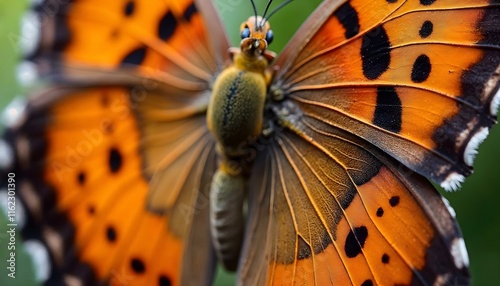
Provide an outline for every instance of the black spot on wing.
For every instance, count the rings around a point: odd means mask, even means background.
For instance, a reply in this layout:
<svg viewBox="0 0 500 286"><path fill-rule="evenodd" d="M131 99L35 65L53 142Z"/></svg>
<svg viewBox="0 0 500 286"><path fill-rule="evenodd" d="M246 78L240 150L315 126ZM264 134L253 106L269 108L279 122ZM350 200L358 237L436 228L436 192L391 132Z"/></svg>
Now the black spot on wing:
<svg viewBox="0 0 500 286"><path fill-rule="evenodd" d="M144 263L141 259L136 258L132 258L130 262L130 266L133 272L138 273L136 274L141 274L145 272L146 270Z"/></svg>
<svg viewBox="0 0 500 286"><path fill-rule="evenodd" d="M369 279L365 280L361 285L362 286L373 286L373 281Z"/></svg>
<svg viewBox="0 0 500 286"><path fill-rule="evenodd" d="M82 171L78 173L77 177L77 181L80 186L83 186L84 185L86 180L86 176L84 172Z"/></svg>
<svg viewBox="0 0 500 286"><path fill-rule="evenodd" d="M387 0L388 3L395 3L398 1L396 0Z"/></svg>
<svg viewBox="0 0 500 286"><path fill-rule="evenodd" d="M433 30L433 23L430 21L426 20L422 25L420 31L419 29L419 34L422 38L426 38L432 34Z"/></svg>
<svg viewBox="0 0 500 286"><path fill-rule="evenodd" d="M400 132L402 124L402 109L401 102L397 93L394 87L388 86L384 87L381 86L377 88L377 99L376 106L374 114L373 123L377 126L392 132L396 133Z"/></svg>
<svg viewBox="0 0 500 286"><path fill-rule="evenodd" d="M334 13L335 17L340 21L345 30L345 37L348 39L353 37L359 33L360 26L359 22L359 18L356 10L351 6L349 2L346 2L337 9Z"/></svg>
<svg viewBox="0 0 500 286"><path fill-rule="evenodd" d="M146 48L144 47L140 47L133 50L128 54L125 56L121 62L122 65L139 65L144 61L146 54Z"/></svg>
<svg viewBox="0 0 500 286"><path fill-rule="evenodd" d="M121 155L120 151L115 148L111 148L109 152L108 162L109 164L110 171L113 173L117 173L120 169L122 165L123 161L122 155Z"/></svg>
<svg viewBox="0 0 500 286"><path fill-rule="evenodd" d="M436 0L420 0L420 3L425 6L428 6L434 3Z"/></svg>
<svg viewBox="0 0 500 286"><path fill-rule="evenodd" d="M167 276L165 275L160 275L158 281L158 285L161 286L168 286L172 285L171 279Z"/></svg>
<svg viewBox="0 0 500 286"><path fill-rule="evenodd" d="M430 74L432 68L429 57L427 55L423 54L416 59L413 65L411 76L411 80L416 83L421 83L427 80Z"/></svg>
<svg viewBox="0 0 500 286"><path fill-rule="evenodd" d="M389 200L389 205L390 203L391 207L394 207L398 205L400 201L400 197L398 196L392 196Z"/></svg>
<svg viewBox="0 0 500 286"><path fill-rule="evenodd" d="M111 226L108 226L106 229L106 237L109 242L115 242L117 238L117 234L115 228Z"/></svg>
<svg viewBox="0 0 500 286"><path fill-rule="evenodd" d="M368 231L366 227L364 226L360 226L362 227L357 227L350 231L346 238L344 248L345 254L346 252L347 257L352 258L353 258L360 254L367 238L368 236Z"/></svg>
<svg viewBox="0 0 500 286"><path fill-rule="evenodd" d="M161 19L158 26L158 35L162 40L167 41L174 34L178 24L176 19L173 13L169 10Z"/></svg>
<svg viewBox="0 0 500 286"><path fill-rule="evenodd" d="M363 73L365 77L371 80L377 79L379 77L389 68L391 58L390 53L390 49L391 45L386 31L382 26L378 26L371 31L365 34L362 39L362 43L361 52Z"/></svg>
<svg viewBox="0 0 500 286"><path fill-rule="evenodd" d="M124 12L125 16L129 17L129 16L133 15L133 14L135 10L135 2L133 1L128 1L125 5Z"/></svg>
<svg viewBox="0 0 500 286"><path fill-rule="evenodd" d="M388 255L385 253L384 253L381 259L382 263L387 264L388 264L390 259L389 255Z"/></svg>
<svg viewBox="0 0 500 286"><path fill-rule="evenodd" d="M384 211L382 207L379 207L376 212L377 217L382 217L384 213Z"/></svg>
<svg viewBox="0 0 500 286"><path fill-rule="evenodd" d="M183 14L183 18L189 22L191 19L193 15L197 13L197 9L194 2L192 2L186 9Z"/></svg>

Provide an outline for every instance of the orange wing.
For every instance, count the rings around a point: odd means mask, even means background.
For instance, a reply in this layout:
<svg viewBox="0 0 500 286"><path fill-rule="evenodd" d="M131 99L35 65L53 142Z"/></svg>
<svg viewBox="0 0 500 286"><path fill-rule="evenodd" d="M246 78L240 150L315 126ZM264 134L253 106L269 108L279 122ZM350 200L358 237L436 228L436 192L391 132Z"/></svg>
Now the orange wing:
<svg viewBox="0 0 500 286"><path fill-rule="evenodd" d="M438 193L427 180L405 167L362 139L312 118L303 118L298 122L305 132L298 135L289 131L284 131L266 144L265 153L258 158L251 182L249 198L249 221L247 227L247 238L239 271L241 285L447 285L454 282L465 286L468 282L468 257L455 219Z"/></svg>
<svg viewBox="0 0 500 286"><path fill-rule="evenodd" d="M372 1L352 0L348 1L325 1L310 17L277 60L275 67L277 71L270 93L275 100L268 115L268 121L274 121L274 135L258 146L264 153L257 158L249 191L250 211L243 257L239 267L240 284L305 285L465 285L469 283L467 253L452 211L422 175L432 179L448 190L457 188L464 177L470 174L476 149L495 121L499 101L500 39L498 35L500 8L498 1Z"/></svg>
<svg viewBox="0 0 500 286"><path fill-rule="evenodd" d="M495 123L499 97L494 98L499 88L499 67L500 59L498 29L499 1L370 1L354 0L349 2L325 1L317 11L298 33L281 56L276 65L281 68L276 79L276 85L297 106L308 116L315 117L329 124L352 132L381 148L414 171L432 179L448 190L457 188L466 176L473 172L471 168L478 144L486 137L489 128ZM316 32L309 42L304 40L311 30Z"/></svg>
<svg viewBox="0 0 500 286"><path fill-rule="evenodd" d="M16 158L15 173L23 176L20 193L30 212L30 222L42 227L40 233L33 233L33 228L26 228L25 238L41 238L49 250L54 268L46 284L79 283L91 285L104 282L114 285L179 285L189 282L198 285L211 284L215 263L209 232L208 194L211 177L216 167L214 142L207 130L204 114L208 103L210 81L226 63L228 43L222 26L211 3L206 1L98 1L86 0L62 4L46 1L33 9L31 18L43 23L38 45L26 48L28 59L21 79L39 75L45 80L29 98L22 117L7 130L5 138L13 149ZM206 35L208 30L214 31L209 39ZM197 269L195 275L189 269Z"/></svg>

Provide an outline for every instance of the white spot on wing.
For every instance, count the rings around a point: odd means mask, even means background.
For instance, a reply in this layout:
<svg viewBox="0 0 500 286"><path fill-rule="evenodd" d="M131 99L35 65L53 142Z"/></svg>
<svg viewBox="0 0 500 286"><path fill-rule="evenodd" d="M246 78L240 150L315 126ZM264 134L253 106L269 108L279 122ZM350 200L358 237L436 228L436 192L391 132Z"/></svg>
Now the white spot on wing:
<svg viewBox="0 0 500 286"><path fill-rule="evenodd" d="M442 195L442 200L443 202L447 208L449 212L452 217L453 218L455 219L456 218L456 214L455 210L451 207L450 202L443 196Z"/></svg>
<svg viewBox="0 0 500 286"><path fill-rule="evenodd" d="M490 111L491 115L495 116L498 114L498 110L500 105L500 88L495 95L490 105Z"/></svg>
<svg viewBox="0 0 500 286"><path fill-rule="evenodd" d="M24 61L17 66L17 79L20 84L25 87L30 86L38 79L38 74L36 64L32 62L28 61Z"/></svg>
<svg viewBox="0 0 500 286"><path fill-rule="evenodd" d="M464 152L464 161L468 166L472 166L475 158L478 153L478 148L481 143L485 140L489 133L489 132L488 128L484 127L482 127L470 140L467 145Z"/></svg>
<svg viewBox="0 0 500 286"><path fill-rule="evenodd" d="M12 148L5 140L1 139L0 140L0 169L8 170L12 166L14 158L14 154Z"/></svg>
<svg viewBox="0 0 500 286"><path fill-rule="evenodd" d="M464 239L460 237L461 238L455 238L452 242L451 246L450 251L453 257L455 265L458 269L462 269L465 267L469 267L469 259Z"/></svg>
<svg viewBox="0 0 500 286"><path fill-rule="evenodd" d="M449 280L451 275L449 274L451 273L445 273L447 274L439 275L437 276L435 282L434 280L433 286L441 286L449 284Z"/></svg>
<svg viewBox="0 0 500 286"><path fill-rule="evenodd" d="M20 199L19 198L14 196L15 199L9 199L8 191L7 189L3 189L1 190L0 191L0 207L4 212L6 216L9 216L9 206L8 202L14 202L15 204L15 217L14 215L15 221L11 223L13 223L17 224L17 228L22 229L26 224L26 215L24 207L21 203Z"/></svg>
<svg viewBox="0 0 500 286"><path fill-rule="evenodd" d="M40 44L41 38L41 24L39 16L36 12L32 11L26 12L21 21L21 30L20 47L22 51L25 56L29 56L33 54L36 50Z"/></svg>
<svg viewBox="0 0 500 286"><path fill-rule="evenodd" d="M4 110L1 115L1 120L4 126L11 128L18 127L24 119L25 110L26 106L26 100L21 97L17 97L9 103Z"/></svg>
<svg viewBox="0 0 500 286"><path fill-rule="evenodd" d="M460 188L462 182L463 182L465 178L463 175L453 172L455 173L451 173L441 184L441 188L442 187L447 191L455 191Z"/></svg>
<svg viewBox="0 0 500 286"><path fill-rule="evenodd" d="M40 242L32 239L33 240L28 240L24 242L24 247L26 251L32 258L33 264L34 262L35 277L38 282L45 282L49 278L51 270L51 264L48 252L44 245Z"/></svg>

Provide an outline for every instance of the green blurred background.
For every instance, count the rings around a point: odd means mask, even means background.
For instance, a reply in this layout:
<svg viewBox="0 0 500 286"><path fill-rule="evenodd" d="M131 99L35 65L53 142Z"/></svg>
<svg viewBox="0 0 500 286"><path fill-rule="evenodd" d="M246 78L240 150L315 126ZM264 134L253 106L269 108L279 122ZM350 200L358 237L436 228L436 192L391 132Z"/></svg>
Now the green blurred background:
<svg viewBox="0 0 500 286"><path fill-rule="evenodd" d="M500 156L500 127L495 127L492 131L488 139L481 147L475 165L475 172L464 184L462 189L457 192L444 194L450 201L456 210L470 256L473 285L499 285L500 274L500 174L498 167L498 160ZM26 0L0 0L0 110L15 96L23 94L21 87L15 81L15 64L20 59L21 55L16 43L19 39L19 23L20 17L28 5ZM279 52L300 25L312 11L321 1L317 0L294 1L270 19L275 36L275 41L271 46L272 50ZM253 14L249 0L216 0L216 4L225 24L234 46L239 42L239 24ZM2 213L0 217L0 285L34 285L32 267L27 257L19 250L18 255L17 274L18 278L14 281L6 277L6 252L5 218ZM219 270L216 285L234 285L234 276ZM256 0L260 12L262 12L267 1L261 0ZM276 5L282 1L277 1Z"/></svg>

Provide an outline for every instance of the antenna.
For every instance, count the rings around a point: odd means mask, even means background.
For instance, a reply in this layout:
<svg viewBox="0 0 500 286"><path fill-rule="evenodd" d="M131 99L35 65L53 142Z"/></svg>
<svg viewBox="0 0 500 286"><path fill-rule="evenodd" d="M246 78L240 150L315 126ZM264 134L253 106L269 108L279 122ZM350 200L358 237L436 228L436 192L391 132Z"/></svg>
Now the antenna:
<svg viewBox="0 0 500 286"><path fill-rule="evenodd" d="M262 16L264 19L266 15L268 10L269 9L271 4L273 0L268 0L268 2L264 12ZM263 24L266 22L261 23Z"/></svg>
<svg viewBox="0 0 500 286"><path fill-rule="evenodd" d="M288 0L282 3L271 12L268 17L263 19L263 22L261 26L263 26L272 16L273 15L282 8L294 0ZM266 10L267 12L267 9Z"/></svg>
<svg viewBox="0 0 500 286"><path fill-rule="evenodd" d="M257 18L258 14L256 6L254 2L254 0L251 0L251 3L253 7L255 19L255 24L256 28L258 28L257 23Z"/></svg>

